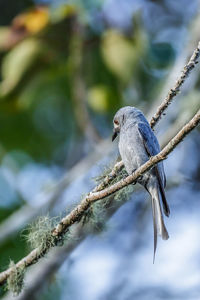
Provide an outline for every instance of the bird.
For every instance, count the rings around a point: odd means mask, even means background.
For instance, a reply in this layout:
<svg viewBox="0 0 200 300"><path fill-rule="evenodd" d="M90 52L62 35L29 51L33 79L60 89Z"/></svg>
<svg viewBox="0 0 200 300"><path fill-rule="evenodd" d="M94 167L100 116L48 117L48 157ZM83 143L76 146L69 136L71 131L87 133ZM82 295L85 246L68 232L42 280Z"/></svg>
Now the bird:
<svg viewBox="0 0 200 300"><path fill-rule="evenodd" d="M126 170L129 175L131 174L142 165L149 160L150 157L160 153L160 147L157 139L142 111L132 106L126 106L119 109L116 113L113 119L114 130L113 131L112 142L119 134L119 143L118 145L120 154ZM163 240L168 240L169 235L164 222L163 213L169 218L170 213L170 209L167 202L164 190L166 186L166 178L164 170L163 162L160 162L151 169L138 178L137 182L143 186L151 196L154 237L154 250L153 261L154 263L157 244L157 235L161 236Z"/></svg>

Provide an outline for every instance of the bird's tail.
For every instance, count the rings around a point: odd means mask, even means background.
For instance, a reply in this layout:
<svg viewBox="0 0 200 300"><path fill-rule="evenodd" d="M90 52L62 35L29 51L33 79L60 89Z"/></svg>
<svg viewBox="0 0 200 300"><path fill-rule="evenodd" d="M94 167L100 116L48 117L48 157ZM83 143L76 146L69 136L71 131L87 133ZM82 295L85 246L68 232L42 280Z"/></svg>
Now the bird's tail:
<svg viewBox="0 0 200 300"><path fill-rule="evenodd" d="M164 223L162 211L160 202L162 195L159 190L159 186L156 182L155 186L150 186L148 189L149 193L151 194L152 206L153 221L154 235L154 256L153 261L155 260L155 256L157 244L157 233L163 238L161 239L167 240L169 237L167 230Z"/></svg>

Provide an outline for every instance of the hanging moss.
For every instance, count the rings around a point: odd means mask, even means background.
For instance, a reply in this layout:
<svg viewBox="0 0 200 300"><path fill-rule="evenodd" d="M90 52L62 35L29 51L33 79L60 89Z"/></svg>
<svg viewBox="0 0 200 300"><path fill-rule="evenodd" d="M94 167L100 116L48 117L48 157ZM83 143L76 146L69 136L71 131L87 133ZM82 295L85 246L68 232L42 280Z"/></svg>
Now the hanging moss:
<svg viewBox="0 0 200 300"><path fill-rule="evenodd" d="M28 243L30 245L31 249L39 248L41 252L55 246L56 240L52 233L53 228L55 227L58 222L60 218L56 217L51 218L48 216L41 216L36 219L33 223L28 226L28 234L23 234L23 235Z"/></svg>
<svg viewBox="0 0 200 300"><path fill-rule="evenodd" d="M94 202L87 211L82 218L82 221L84 225L86 224L90 226L91 226L93 232L100 232L105 229L106 226L104 221L105 219L105 214L107 213L107 209L111 200L112 202L114 198L115 201L121 201L123 202L127 200L132 192L133 192L133 185L130 185L126 187L109 196L100 201ZM108 186L110 186L114 184L129 175L127 173L124 167L123 169L118 172L116 176L110 181ZM107 166L108 167L104 167L100 176L94 178L95 182L99 184L104 180L106 176L108 176L112 169L111 167Z"/></svg>
<svg viewBox="0 0 200 300"><path fill-rule="evenodd" d="M14 262L12 261L10 261L9 268L12 268L12 271L10 275L7 280L7 289L12 292L14 296L17 296L21 291L24 285L24 275L25 271L24 267L16 268L16 266Z"/></svg>

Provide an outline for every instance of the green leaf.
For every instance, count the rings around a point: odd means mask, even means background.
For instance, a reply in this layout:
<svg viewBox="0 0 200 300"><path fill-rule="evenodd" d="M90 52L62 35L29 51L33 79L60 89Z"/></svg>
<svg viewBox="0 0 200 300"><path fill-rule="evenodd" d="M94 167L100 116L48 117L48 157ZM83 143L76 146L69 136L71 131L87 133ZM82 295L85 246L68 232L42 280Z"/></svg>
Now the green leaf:
<svg viewBox="0 0 200 300"><path fill-rule="evenodd" d="M108 31L107 31L103 38L102 45L102 52L105 62L111 71L121 79L126 81L130 78L134 64L137 58L134 48L131 42L127 39L120 33L114 30L110 30Z"/></svg>
<svg viewBox="0 0 200 300"><path fill-rule="evenodd" d="M5 96L13 90L19 83L26 73L31 67L37 59L39 55L41 52L42 46L40 42L32 38L25 40L18 45L9 52L4 58L2 64L2 76L3 80L0 86L0 92L1 96Z"/></svg>

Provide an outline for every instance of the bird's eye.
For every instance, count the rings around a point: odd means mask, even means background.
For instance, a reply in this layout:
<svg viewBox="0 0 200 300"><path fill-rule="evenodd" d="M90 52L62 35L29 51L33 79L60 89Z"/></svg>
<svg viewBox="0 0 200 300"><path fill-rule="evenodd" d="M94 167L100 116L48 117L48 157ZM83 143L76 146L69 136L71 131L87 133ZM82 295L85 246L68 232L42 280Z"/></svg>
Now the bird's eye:
<svg viewBox="0 0 200 300"><path fill-rule="evenodd" d="M114 124L119 125L119 122L116 120L114 120Z"/></svg>

